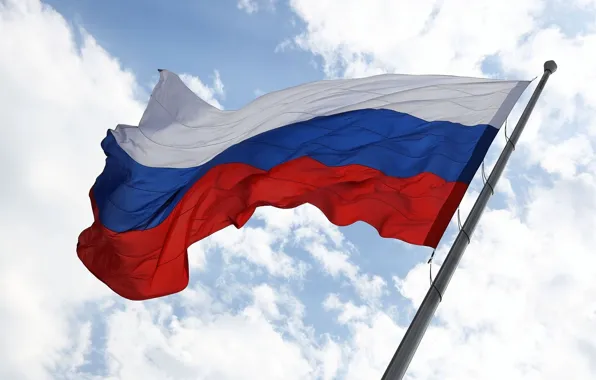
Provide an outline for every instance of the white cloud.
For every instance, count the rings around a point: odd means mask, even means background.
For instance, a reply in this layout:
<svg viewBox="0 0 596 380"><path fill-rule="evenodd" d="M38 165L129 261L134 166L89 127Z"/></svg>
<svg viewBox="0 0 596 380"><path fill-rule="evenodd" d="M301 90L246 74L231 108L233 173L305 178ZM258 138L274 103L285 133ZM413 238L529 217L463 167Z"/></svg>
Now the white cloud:
<svg viewBox="0 0 596 380"><path fill-rule="evenodd" d="M267 236L285 236L278 233L290 234L294 242L300 244L305 251L309 253L321 267L325 273L333 278L345 277L354 288L360 297L373 303L384 294L386 283L382 277L374 274L362 273L359 267L350 258L351 254L357 250L351 243L347 242L337 226L331 225L322 212L313 206L306 205L297 209L279 210L269 207L263 208L258 211L256 217L265 221L269 235L257 237L257 241L264 241ZM247 244L241 244L244 248Z"/></svg>
<svg viewBox="0 0 596 380"><path fill-rule="evenodd" d="M175 315L171 306L161 301L149 304L133 304L110 315L106 352L109 356L109 368L111 373L122 379L132 378L157 379L170 378L235 379L244 377L270 379L286 378L293 379L307 378L313 370L308 357L304 356L300 343L289 343L256 309L268 314L271 303L261 310L263 285L253 288L254 303L236 313L213 314L211 304L203 304L204 309L182 317ZM282 316L289 319L295 318L292 312L299 313L300 309L292 308Z"/></svg>
<svg viewBox="0 0 596 380"><path fill-rule="evenodd" d="M3 284L0 293L0 324L3 338L0 343L0 378L39 379L49 378L48 369L72 367L78 363L84 344L75 344L86 325L73 323L78 311L88 302L98 301L109 294L81 265L75 253L77 235L91 220L87 193L103 163L103 155L98 144L105 134L107 125L138 120L142 107L135 99L139 91L132 74L120 69L118 62L103 51L90 36L83 33L81 47L75 47L70 29L61 17L34 1L8 1L0 4L0 112L2 123L0 149L2 177L11 179L3 182L0 192L0 231L0 277Z"/></svg>
<svg viewBox="0 0 596 380"><path fill-rule="evenodd" d="M256 1L252 0L238 0L238 5L237 3L238 8L245 11L250 14L255 12L258 11L258 5Z"/></svg>
<svg viewBox="0 0 596 380"><path fill-rule="evenodd" d="M368 317L369 309L365 306L356 306L350 301L343 303L336 294L330 294L325 300L323 304L326 310L336 310L341 311L336 320L341 324L345 324L356 320L359 321L366 319Z"/></svg>
<svg viewBox="0 0 596 380"><path fill-rule="evenodd" d="M237 5L238 9L242 10L248 13L248 14L252 14L257 12L262 9L265 9L271 11L275 10L275 4L278 0L238 0Z"/></svg>
<svg viewBox="0 0 596 380"><path fill-rule="evenodd" d="M181 79L186 85L190 89L196 94L208 103L220 109L223 109L223 107L216 97L223 98L225 94L223 82L221 80L219 72L215 69L212 86L205 85L200 78L184 73L179 75Z"/></svg>
<svg viewBox="0 0 596 380"><path fill-rule="evenodd" d="M365 5L357 0L348 0L337 3L330 0L290 0L295 11L306 23L306 32L296 40L299 45L324 57L328 73L335 73L344 68L347 75L362 75L383 70L395 70L414 73L443 73L480 75L480 61L486 56L497 53L504 48L516 46L519 37L535 28L536 20L531 16L541 10L543 3L538 0L524 0L512 2L508 1L476 1L472 3L462 0L437 1L433 0L397 2L386 0L370 1Z"/></svg>
<svg viewBox="0 0 596 380"><path fill-rule="evenodd" d="M385 280L377 275L365 274L360 273L359 267L350 260L348 252L345 248L341 251L331 249L326 245L318 243L313 243L308 245L304 248L317 260L327 273L334 277L341 275L345 276L353 285L356 289L360 297L373 301L382 296L386 284Z"/></svg>

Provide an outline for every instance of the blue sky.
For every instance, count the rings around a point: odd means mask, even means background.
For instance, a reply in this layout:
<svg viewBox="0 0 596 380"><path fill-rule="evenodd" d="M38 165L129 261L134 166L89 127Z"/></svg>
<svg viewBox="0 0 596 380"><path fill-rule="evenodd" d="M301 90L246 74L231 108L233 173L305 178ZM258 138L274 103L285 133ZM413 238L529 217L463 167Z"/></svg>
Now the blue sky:
<svg viewBox="0 0 596 380"><path fill-rule="evenodd" d="M173 2L153 1L104 2L59 0L46 2L65 16L69 22L82 27L94 36L100 44L120 60L124 66L135 72L140 82L150 82L155 75L157 68L166 68L175 72L188 72L207 80L217 68L227 88L227 97L221 102L225 107L232 109L241 107L254 98L256 90L268 92L309 81L321 79L325 76L314 64L317 60L313 55L303 51L290 50L283 53L276 53L276 47L302 30L303 26L284 3L277 5L274 12L261 12L249 14L239 9L235 0L209 1L198 1L186 0Z"/></svg>
<svg viewBox="0 0 596 380"><path fill-rule="evenodd" d="M427 259L431 250L380 238L373 228L362 223L337 229L311 206L289 210L260 209L245 228L224 230L190 248L192 285L178 295L142 303L122 300L89 274L74 254L78 234L92 222L87 191L103 167L102 137L118 123L137 124L160 67L182 74L192 90L230 110L248 104L257 94L324 78L368 75L382 72L431 73L529 79L541 74L543 61L554 58L559 65L534 113L437 314L411 366L408 379L582 379L595 377L596 313L592 301L596 295L593 277L596 216L596 98L591 85L596 79L596 2L589 0L432 1L288 0L73 1L0 0L0 174L10 179L0 189L0 332L0 379L252 379L379 379L429 284ZM456 232L454 220L437 253L435 274ZM464 218L482 184L478 175L461 206ZM486 160L488 172L505 141L501 132ZM517 106L509 121L510 132L522 109Z"/></svg>

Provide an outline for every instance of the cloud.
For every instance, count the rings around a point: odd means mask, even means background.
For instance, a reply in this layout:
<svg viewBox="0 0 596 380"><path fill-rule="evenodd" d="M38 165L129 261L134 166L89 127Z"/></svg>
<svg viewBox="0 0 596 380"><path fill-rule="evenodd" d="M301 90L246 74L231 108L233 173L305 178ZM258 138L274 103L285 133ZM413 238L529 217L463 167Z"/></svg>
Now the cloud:
<svg viewBox="0 0 596 380"><path fill-rule="evenodd" d="M424 73L481 74L481 64L483 58L497 53L504 48L516 46L520 36L533 30L537 26L533 15L541 11L543 4L540 0L521 0L512 5L511 1L492 2L488 1L478 1L471 3L461 0L439 1L432 0L397 2L386 0L377 0L369 2L365 5L356 0L344 0L341 4L323 0L290 0L295 13L306 23L305 32L296 38L296 43L322 57L329 74L344 72L350 76L389 70L396 70L411 73Z"/></svg>
<svg viewBox="0 0 596 380"><path fill-rule="evenodd" d="M122 378L162 379L167 378L234 379L243 377L273 379L286 375L291 379L305 378L312 370L310 363L302 353L299 344L287 342L263 316L271 312L272 303L263 302L262 294L266 284L252 289L253 303L236 313L211 314L211 304L203 303L203 312L183 317L176 316L170 306L162 301L149 306L142 304L131 306L110 315L108 323L110 328L106 350L112 359L107 363L113 373ZM296 318L291 314L284 313L284 318ZM270 288L271 298L279 297Z"/></svg>
<svg viewBox="0 0 596 380"><path fill-rule="evenodd" d="M108 292L82 268L75 255L76 238L81 229L91 221L87 193L102 165L103 155L97 142L104 136L107 125L138 120L142 107L136 99L140 92L131 73L120 69L119 63L102 49L90 35L81 32L81 46L74 45L72 32L64 20L53 11L35 1L9 1L0 3L0 79L3 89L0 93L0 113L2 120L1 171L5 180L0 191L0 225L3 237L0 241L0 276L3 285L0 291L0 322L3 338L0 344L0 354L3 358L0 373L0 378L45 379L50 369L78 365L85 345L87 325L80 321L73 325L80 309L107 296Z"/></svg>
<svg viewBox="0 0 596 380"><path fill-rule="evenodd" d="M238 9L242 10L249 14L255 13L262 9L265 9L270 11L274 11L277 0L238 0L237 5Z"/></svg>
<svg viewBox="0 0 596 380"><path fill-rule="evenodd" d="M252 0L239 0L237 5L239 9L243 10L250 14L258 11L258 4L256 1Z"/></svg>
<svg viewBox="0 0 596 380"><path fill-rule="evenodd" d="M179 75L182 81L196 94L208 103L220 109L224 108L216 98L224 98L225 93L223 84L220 77L219 71L215 70L212 86L205 85L202 80L199 78L190 74L184 73Z"/></svg>

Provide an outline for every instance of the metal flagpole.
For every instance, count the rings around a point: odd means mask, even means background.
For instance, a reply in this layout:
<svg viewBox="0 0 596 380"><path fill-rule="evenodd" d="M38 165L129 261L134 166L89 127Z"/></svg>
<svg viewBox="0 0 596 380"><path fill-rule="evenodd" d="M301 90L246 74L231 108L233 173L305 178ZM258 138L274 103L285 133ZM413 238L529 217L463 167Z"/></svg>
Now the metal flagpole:
<svg viewBox="0 0 596 380"><path fill-rule="evenodd" d="M386 370L381 380L401 380L405 374L408 367L433 316L455 270L465 250L491 195L524 128L549 78L557 69L556 63L551 60L544 63L544 72L537 86L521 116L511 136L507 142L491 173L452 246L410 325Z"/></svg>

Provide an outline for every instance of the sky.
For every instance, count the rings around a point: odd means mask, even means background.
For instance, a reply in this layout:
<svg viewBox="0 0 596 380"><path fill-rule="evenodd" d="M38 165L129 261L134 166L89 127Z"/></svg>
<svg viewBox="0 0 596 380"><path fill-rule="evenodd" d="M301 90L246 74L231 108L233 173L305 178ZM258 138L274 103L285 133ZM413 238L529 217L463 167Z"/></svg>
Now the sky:
<svg viewBox="0 0 596 380"><path fill-rule="evenodd" d="M592 0L441 0L182 0L176 1L0 0L0 176L0 344L0 379L199 379L212 380L258 379L379 379L429 286L429 249L380 238L373 228L362 223L339 228L329 223L321 212L309 205L290 210L261 208L243 229L227 228L190 247L191 282L188 288L176 295L137 303L119 298L85 269L75 253L78 234L92 222L88 192L105 163L100 143L107 130L121 124L137 125L161 67L178 73L195 93L222 109L238 109L261 94L313 80L384 73L441 74L530 79L541 75L543 61L553 59L559 64L535 110L458 269L405 377L410 380L535 379L596 379L596 253L596 159L594 153L596 138L596 2ZM437 270L458 230L455 217L438 249L432 269ZM482 185L479 172L460 207L463 221ZM506 142L501 131L486 159L487 173ZM533 82L508 120L511 131L537 81Z"/></svg>

